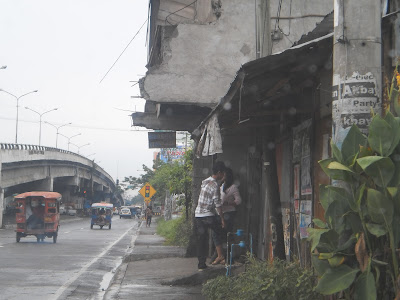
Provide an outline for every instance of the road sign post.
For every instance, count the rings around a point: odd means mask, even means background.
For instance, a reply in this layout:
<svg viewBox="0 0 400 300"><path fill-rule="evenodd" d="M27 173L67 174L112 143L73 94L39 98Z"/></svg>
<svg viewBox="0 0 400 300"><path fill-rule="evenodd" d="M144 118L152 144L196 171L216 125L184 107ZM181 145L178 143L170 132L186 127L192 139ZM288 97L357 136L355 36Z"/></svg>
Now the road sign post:
<svg viewBox="0 0 400 300"><path fill-rule="evenodd" d="M150 204L151 198L156 192L156 190L148 183L146 183L139 191L139 192L144 198L144 200L148 206L149 202Z"/></svg>

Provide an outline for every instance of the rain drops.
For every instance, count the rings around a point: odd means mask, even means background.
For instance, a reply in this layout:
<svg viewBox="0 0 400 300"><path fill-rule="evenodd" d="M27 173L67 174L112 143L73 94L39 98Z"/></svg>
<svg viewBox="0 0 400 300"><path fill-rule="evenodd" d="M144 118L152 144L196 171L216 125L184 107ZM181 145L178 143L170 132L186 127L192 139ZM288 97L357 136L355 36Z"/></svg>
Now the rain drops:
<svg viewBox="0 0 400 300"><path fill-rule="evenodd" d="M209 171L209 169L207 168L203 168L202 171L203 175L206 176L208 175Z"/></svg>
<svg viewBox="0 0 400 300"><path fill-rule="evenodd" d="M229 102L228 102L223 105L223 109L227 111L231 110L232 106L233 105Z"/></svg>
<svg viewBox="0 0 400 300"><path fill-rule="evenodd" d="M275 149L276 146L274 142L269 142L267 146L269 150L271 150Z"/></svg>
<svg viewBox="0 0 400 300"><path fill-rule="evenodd" d="M296 115L296 113L297 111L295 107L290 107L288 111L288 114L292 116Z"/></svg>

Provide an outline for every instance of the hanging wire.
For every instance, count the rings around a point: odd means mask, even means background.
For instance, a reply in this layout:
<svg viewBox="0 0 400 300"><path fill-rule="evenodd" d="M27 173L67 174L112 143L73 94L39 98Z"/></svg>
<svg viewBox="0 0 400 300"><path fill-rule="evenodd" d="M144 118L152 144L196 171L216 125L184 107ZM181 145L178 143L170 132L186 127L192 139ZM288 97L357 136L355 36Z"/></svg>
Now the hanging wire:
<svg viewBox="0 0 400 300"><path fill-rule="evenodd" d="M167 16L165 19L165 22L163 23L168 23L170 25L175 25L173 24L168 21L168 17L177 13L178 12L192 5L198 1L199 0L196 0L191 3L185 6L178 10L173 12L168 15ZM197 16L197 12L196 10L196 14Z"/></svg>
<svg viewBox="0 0 400 300"><path fill-rule="evenodd" d="M99 84L100 84L111 70L123 54L129 46L131 43L135 38L143 27L148 21L148 19L146 19L145 22L144 22L136 33L122 52L118 57L116 60L109 69L100 81Z"/></svg>

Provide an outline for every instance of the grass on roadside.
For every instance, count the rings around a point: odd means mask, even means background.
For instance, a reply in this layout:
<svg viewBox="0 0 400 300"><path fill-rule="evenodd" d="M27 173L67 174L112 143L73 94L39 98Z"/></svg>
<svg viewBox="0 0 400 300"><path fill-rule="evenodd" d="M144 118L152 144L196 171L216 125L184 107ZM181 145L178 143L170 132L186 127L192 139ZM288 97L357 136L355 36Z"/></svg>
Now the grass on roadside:
<svg viewBox="0 0 400 300"><path fill-rule="evenodd" d="M162 218L159 218L157 222L158 226L157 227L157 234L164 237L166 239L165 244L168 245L187 247L192 230L192 226L190 221L186 221L185 215L184 214L178 218L166 221Z"/></svg>

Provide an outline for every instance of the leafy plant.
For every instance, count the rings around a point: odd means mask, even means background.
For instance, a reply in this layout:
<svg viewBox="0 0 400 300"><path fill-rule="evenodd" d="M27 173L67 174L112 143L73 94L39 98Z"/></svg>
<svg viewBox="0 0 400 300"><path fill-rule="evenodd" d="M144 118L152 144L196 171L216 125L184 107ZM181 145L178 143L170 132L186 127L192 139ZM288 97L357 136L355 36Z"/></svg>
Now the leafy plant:
<svg viewBox="0 0 400 300"><path fill-rule="evenodd" d="M399 95L400 75L396 66L392 80L386 84L385 95L385 116L373 115L368 136L363 135L357 127L353 125L345 139L340 150L336 144L331 144L333 157L319 162L324 172L337 184L320 186L320 201L325 211L325 221L314 219L314 224L319 228L309 228L309 240L311 240L312 262L319 276L319 282L315 289L321 293L327 295L342 291L348 299L378 299L400 297L398 255L397 253L400 239L400 119L390 112L390 102L396 114L400 115L400 99Z"/></svg>
<svg viewBox="0 0 400 300"><path fill-rule="evenodd" d="M322 295L312 290L316 279L311 270L302 268L298 262L288 262L280 260L275 260L271 262L261 261L248 257L248 261L246 265L246 270L238 275L229 277L225 276L220 276L207 282L204 286L202 292L208 299L212 300L227 299L238 300L246 299L250 300L269 299L283 299L287 300L310 299L322 299Z"/></svg>
<svg viewBox="0 0 400 300"><path fill-rule="evenodd" d="M355 125L351 128L340 149L335 144L331 144L333 157L319 162L323 170L330 178L340 182L335 185L320 185L320 201L325 211L325 222L314 218L314 223L320 228L309 228L309 240L311 240L312 262L319 276L319 281L315 290L326 295L344 291L345 295L354 299L381 299L388 295L393 298L400 291L397 282L399 278L398 256L396 252L399 244L400 232L400 118L394 116L387 110L385 116L374 115L370 124L368 136L363 135Z"/></svg>

